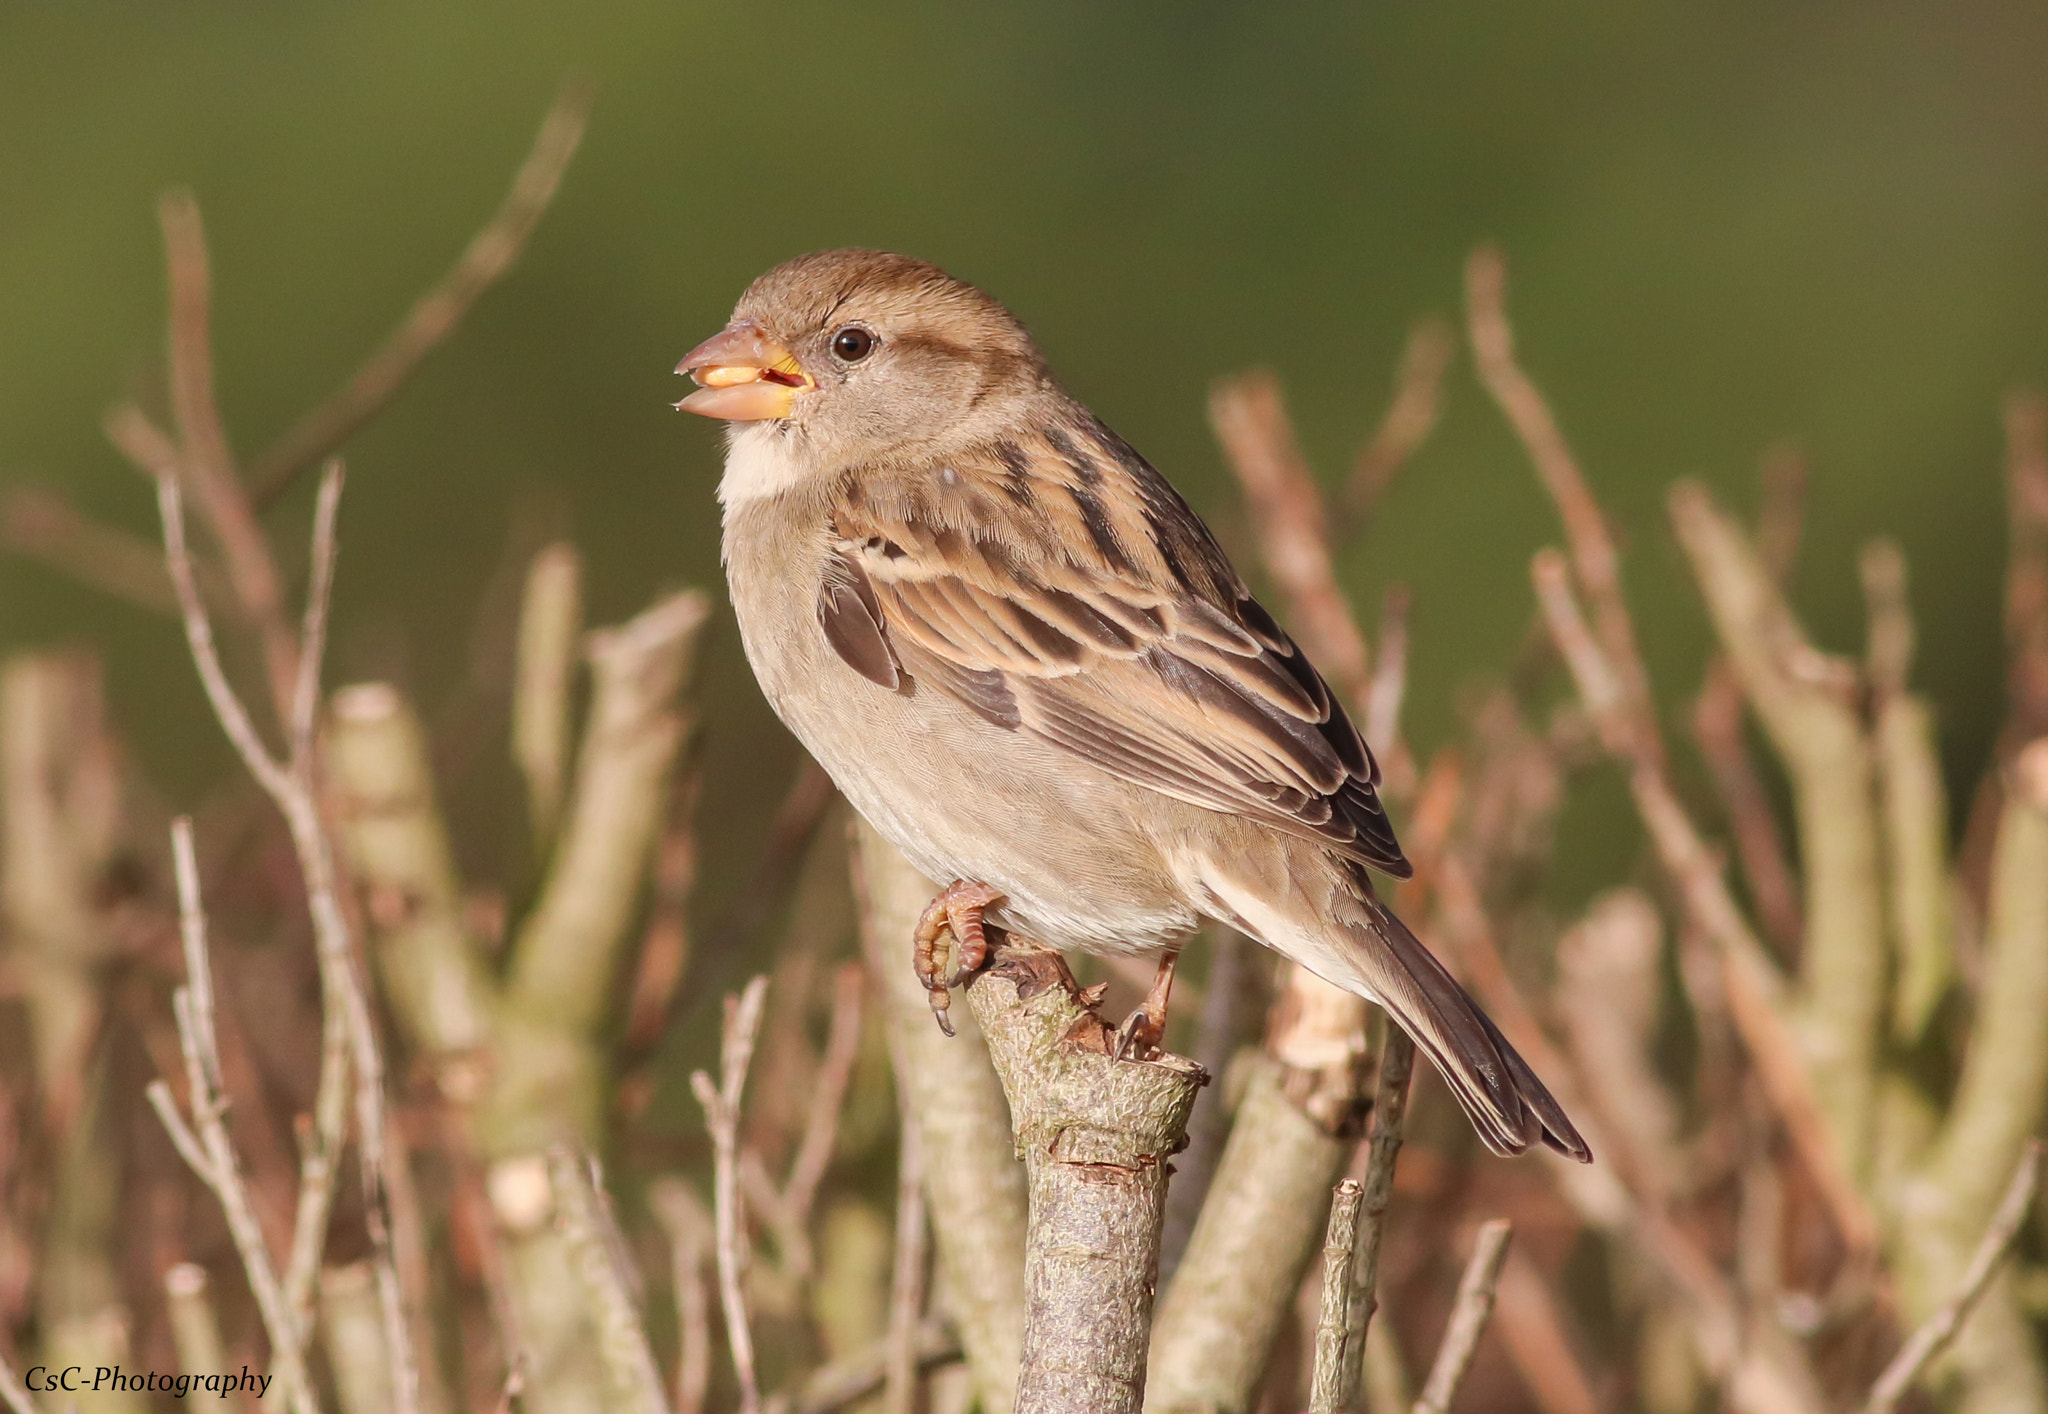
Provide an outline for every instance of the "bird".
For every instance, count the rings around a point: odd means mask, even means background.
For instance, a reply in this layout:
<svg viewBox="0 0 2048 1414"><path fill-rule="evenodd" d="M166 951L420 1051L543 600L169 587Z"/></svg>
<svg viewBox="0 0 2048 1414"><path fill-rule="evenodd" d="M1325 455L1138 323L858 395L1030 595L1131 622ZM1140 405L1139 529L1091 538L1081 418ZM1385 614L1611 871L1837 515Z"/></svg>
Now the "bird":
<svg viewBox="0 0 2048 1414"><path fill-rule="evenodd" d="M921 259L845 248L801 256L767 271L746 288L726 326L676 366L698 386L674 406L728 423L719 498L723 562L743 648L768 703L859 813L931 880L949 880L918 926L914 961L944 1025L942 956L950 936L964 975L985 960L988 925L1059 951L1160 957L1159 979L1133 1019L1155 1045L1178 948L1205 919L1218 920L1387 1012L1431 1060L1488 1148L1512 1156L1539 1142L1585 1162L1591 1151L1540 1079L1417 936L1376 895L1371 871L1401 880L1413 874L1378 793L1379 765L1334 692L1236 571L1209 528L1159 471L1061 385L1024 325L991 295Z"/></svg>

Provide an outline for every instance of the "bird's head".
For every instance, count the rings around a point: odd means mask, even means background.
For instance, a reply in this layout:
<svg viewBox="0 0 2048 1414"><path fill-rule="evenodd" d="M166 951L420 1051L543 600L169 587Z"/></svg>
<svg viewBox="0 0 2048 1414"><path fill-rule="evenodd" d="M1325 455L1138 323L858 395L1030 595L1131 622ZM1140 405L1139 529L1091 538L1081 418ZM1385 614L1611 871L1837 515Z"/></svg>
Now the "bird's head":
<svg viewBox="0 0 2048 1414"><path fill-rule="evenodd" d="M676 369L700 386L675 405L680 409L737 423L770 423L781 433L800 437L822 464L842 465L901 449L973 438L980 427L999 428L1050 381L1038 350L1016 318L985 293L926 262L881 252L849 248L799 257L763 274L743 295L725 329L686 355Z"/></svg>

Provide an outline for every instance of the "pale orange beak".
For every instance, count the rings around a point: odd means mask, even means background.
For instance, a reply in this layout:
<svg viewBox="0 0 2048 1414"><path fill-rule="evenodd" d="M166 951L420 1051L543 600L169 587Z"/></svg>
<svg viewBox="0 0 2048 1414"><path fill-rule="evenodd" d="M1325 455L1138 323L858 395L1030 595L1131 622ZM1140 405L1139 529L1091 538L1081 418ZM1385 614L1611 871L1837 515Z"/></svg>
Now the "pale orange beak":
<svg viewBox="0 0 2048 1414"><path fill-rule="evenodd" d="M769 339L759 327L748 321L734 324L688 353L674 371L689 375L701 387L675 404L676 409L732 421L772 420L789 417L796 394L815 385L790 353Z"/></svg>

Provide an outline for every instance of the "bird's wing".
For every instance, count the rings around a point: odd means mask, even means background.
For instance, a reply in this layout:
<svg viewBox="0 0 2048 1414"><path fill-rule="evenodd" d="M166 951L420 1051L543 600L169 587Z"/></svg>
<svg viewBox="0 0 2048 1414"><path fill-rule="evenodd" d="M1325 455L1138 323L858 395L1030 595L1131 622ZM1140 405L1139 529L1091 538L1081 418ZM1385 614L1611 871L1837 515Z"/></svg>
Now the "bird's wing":
<svg viewBox="0 0 2048 1414"><path fill-rule="evenodd" d="M1322 677L1247 590L1202 522L1152 467L1099 423L1077 412L1068 423L910 472L863 470L846 476L833 513L835 549L817 600L821 625L842 659L882 687L897 689L905 678L949 694L991 723L1059 745L1122 779L1205 808L1246 816L1327 842L1397 878L1411 873L1375 790L1380 775L1371 753Z"/></svg>

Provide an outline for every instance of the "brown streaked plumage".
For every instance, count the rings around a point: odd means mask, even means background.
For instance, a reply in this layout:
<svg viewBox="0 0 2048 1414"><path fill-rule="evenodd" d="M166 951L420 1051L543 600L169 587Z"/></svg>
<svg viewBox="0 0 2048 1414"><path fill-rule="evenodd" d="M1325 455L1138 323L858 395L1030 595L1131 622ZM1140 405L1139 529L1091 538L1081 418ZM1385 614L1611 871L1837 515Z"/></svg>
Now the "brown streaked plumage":
<svg viewBox="0 0 2048 1414"><path fill-rule="evenodd" d="M1490 1148L1516 1154L1538 1139L1584 1160L1589 1153L1553 1098L1445 970L1373 894L1367 867L1404 879L1411 872L1377 794L1378 765L1324 680L1251 594L1198 517L1157 471L1059 386L1021 325L989 296L921 261L870 251L834 251L790 261L754 282L727 329L682 362L704 387L678 406L733 420L722 497L728 577L748 656L771 703L855 805L929 877L982 882L1002 896L988 917L1049 946L1104 952L1170 952L1205 915L1222 919L1336 984L1382 1004L1430 1055Z"/></svg>

